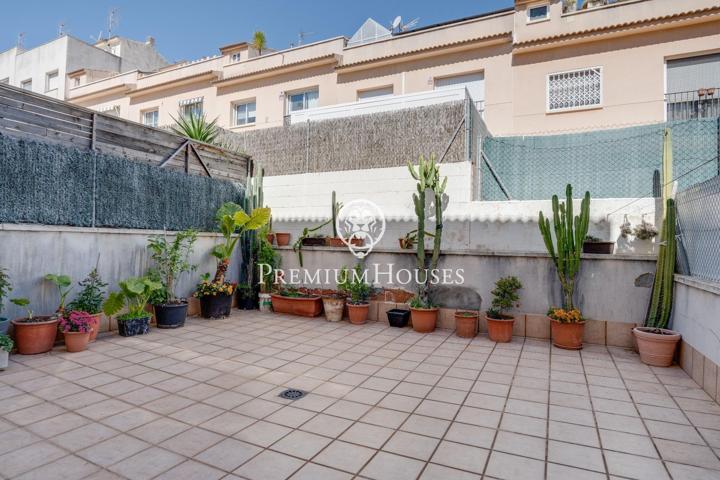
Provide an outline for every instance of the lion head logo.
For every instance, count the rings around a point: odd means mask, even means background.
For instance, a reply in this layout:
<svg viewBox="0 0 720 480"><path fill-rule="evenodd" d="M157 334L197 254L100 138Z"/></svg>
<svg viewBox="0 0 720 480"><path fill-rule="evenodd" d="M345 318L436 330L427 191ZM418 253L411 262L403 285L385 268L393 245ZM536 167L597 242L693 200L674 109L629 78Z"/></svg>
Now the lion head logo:
<svg viewBox="0 0 720 480"><path fill-rule="evenodd" d="M381 239L385 231L386 222L382 210L373 202L363 199L357 199L349 202L342 207L338 214L336 221L337 231L343 241L357 258L364 258Z"/></svg>

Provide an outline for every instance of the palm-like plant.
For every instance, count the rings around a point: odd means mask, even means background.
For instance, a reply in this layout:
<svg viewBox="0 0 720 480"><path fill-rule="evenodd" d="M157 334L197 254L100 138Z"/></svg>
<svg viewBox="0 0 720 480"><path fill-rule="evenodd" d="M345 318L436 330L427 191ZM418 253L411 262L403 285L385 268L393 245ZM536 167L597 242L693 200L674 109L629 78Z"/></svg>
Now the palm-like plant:
<svg viewBox="0 0 720 480"><path fill-rule="evenodd" d="M258 50L258 54L262 56L262 50L266 48L267 43L266 42L266 37L263 31L259 31L254 32L253 36L252 47Z"/></svg>
<svg viewBox="0 0 720 480"><path fill-rule="evenodd" d="M217 124L217 118L209 122L205 115L192 112L184 115L181 111L177 118L170 116L176 122L171 128L173 132L188 138L194 140L210 144L214 143L221 131L220 127Z"/></svg>

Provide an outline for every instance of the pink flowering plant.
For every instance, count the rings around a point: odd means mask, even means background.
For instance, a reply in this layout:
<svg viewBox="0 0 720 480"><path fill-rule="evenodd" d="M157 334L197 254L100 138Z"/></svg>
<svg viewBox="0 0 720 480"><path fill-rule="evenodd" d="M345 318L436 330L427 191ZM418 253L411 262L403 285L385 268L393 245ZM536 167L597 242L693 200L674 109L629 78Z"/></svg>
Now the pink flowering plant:
<svg viewBox="0 0 720 480"><path fill-rule="evenodd" d="M65 333L70 332L76 332L87 333L91 332L93 320L92 316L86 312L80 311L73 311L66 315L60 318L59 327L61 331Z"/></svg>

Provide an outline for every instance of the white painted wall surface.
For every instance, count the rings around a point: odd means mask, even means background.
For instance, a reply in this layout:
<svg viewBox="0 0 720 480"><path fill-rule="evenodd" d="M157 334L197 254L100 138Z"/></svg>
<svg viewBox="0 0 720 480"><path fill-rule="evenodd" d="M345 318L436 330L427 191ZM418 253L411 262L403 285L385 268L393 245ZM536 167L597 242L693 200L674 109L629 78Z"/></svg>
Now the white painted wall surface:
<svg viewBox="0 0 720 480"><path fill-rule="evenodd" d="M670 327L682 334L683 340L717 365L720 363L720 313L720 284L700 281L691 277L676 275L672 321Z"/></svg>

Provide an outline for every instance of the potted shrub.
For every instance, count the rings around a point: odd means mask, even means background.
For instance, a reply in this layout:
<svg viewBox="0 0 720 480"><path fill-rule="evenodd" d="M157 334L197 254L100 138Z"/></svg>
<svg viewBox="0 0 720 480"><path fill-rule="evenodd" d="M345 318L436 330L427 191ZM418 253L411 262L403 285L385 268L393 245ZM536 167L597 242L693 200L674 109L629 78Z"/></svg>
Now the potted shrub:
<svg viewBox="0 0 720 480"><path fill-rule="evenodd" d="M552 342L556 347L567 349L581 349L584 326L584 320L580 312L574 305L575 280L580 268L582 241L586 237L589 225L590 193L586 192L581 204L580 216L573 216L572 187L569 183L566 188L566 201L561 203L555 194L552 199L553 223L556 247L553 242L552 232L549 219L545 218L541 210L539 214L539 228L549 254L555 266L562 291L562 308L551 307L548 313L551 323Z"/></svg>
<svg viewBox="0 0 720 480"><path fill-rule="evenodd" d="M663 223L655 277L650 305L644 326L634 328L633 333L636 340L641 361L651 366L666 367L671 366L677 345L682 336L677 332L667 329L669 322L672 308L673 286L677 247L676 236L676 215L674 199L667 199L666 204L666 218Z"/></svg>
<svg viewBox="0 0 720 480"><path fill-rule="evenodd" d="M417 168L409 162L408 167L412 177L417 181L417 192L413 194L413 200L418 221L416 245L418 293L410 302L411 318L413 329L418 332L431 332L435 329L439 309L429 300L430 273L437 270L439 260L443 226L442 215L443 194L447 185L447 177L441 179L439 166L435 160L435 156L431 155L427 162L424 157L420 156ZM435 210L435 232L433 236L433 248L431 258L426 257L425 246L426 194L429 190L433 196L433 202Z"/></svg>
<svg viewBox="0 0 720 480"><path fill-rule="evenodd" d="M479 315L477 311L457 310L454 315L456 326L456 335L462 338L472 338L476 336L477 332L477 326Z"/></svg>
<svg viewBox="0 0 720 480"><path fill-rule="evenodd" d="M57 308L56 312L60 314L64 313L65 307L65 303L68 296L72 289L71 285L72 281L70 277L66 275L60 274L46 274L44 279L53 283L57 287L60 299L59 300L59 305Z"/></svg>
<svg viewBox="0 0 720 480"><path fill-rule="evenodd" d="M61 317L59 323L60 330L64 335L66 348L68 352L80 352L85 350L90 340L90 336L92 331L92 326L94 321L92 315L86 312L80 311L70 311L70 313Z"/></svg>
<svg viewBox="0 0 720 480"><path fill-rule="evenodd" d="M197 267L189 262L189 258L192 253L194 245L197 239L197 232L191 229L176 233L172 241L168 240L167 235L158 235L148 238L148 247L155 265L154 269L161 282L163 289L158 289L151 300L154 310L157 328L178 328L184 326L187 314L188 304L186 298L178 298L176 290L176 283L182 274L194 271Z"/></svg>
<svg viewBox="0 0 720 480"><path fill-rule="evenodd" d="M9 364L9 353L11 352L14 345L13 340L9 336L4 334L0 334L0 370L3 370L7 368Z"/></svg>
<svg viewBox="0 0 720 480"><path fill-rule="evenodd" d="M103 282L98 272L96 266L88 275L85 279L78 283L81 288L80 292L76 298L68 304L68 310L75 311L86 312L92 317L91 324L90 342L95 341L99 331L102 312L102 305L107 284Z"/></svg>
<svg viewBox="0 0 720 480"><path fill-rule="evenodd" d="M583 253L596 254L612 254L614 249L614 242L610 241L602 241L600 238L589 235L584 236L583 248Z"/></svg>
<svg viewBox="0 0 720 480"><path fill-rule="evenodd" d="M238 285L236 289L237 293L237 298L238 308L244 310L254 310L258 308L258 292L254 286L243 283Z"/></svg>
<svg viewBox="0 0 720 480"><path fill-rule="evenodd" d="M491 303L491 307L486 313L486 318L489 338L496 342L510 342L512 338L513 327L514 323L514 317L505 312L509 309L518 306L519 297L517 293L523 286L517 277L511 276L497 280L495 289L491 292L493 299Z"/></svg>
<svg viewBox="0 0 720 480"><path fill-rule="evenodd" d="M309 317L319 316L322 311L322 301L321 296L302 293L296 288L288 288L282 290L278 293L271 294L272 307L274 312Z"/></svg>
<svg viewBox="0 0 720 480"><path fill-rule="evenodd" d="M362 265L359 263L351 270L344 266L341 272L341 278L338 287L340 290L346 292L350 297L347 302L348 316L351 323L358 325L365 324L369 313L369 304L368 300L371 289L370 285L365 280L366 272L363 271Z"/></svg>
<svg viewBox="0 0 720 480"><path fill-rule="evenodd" d="M19 353L24 355L45 353L51 350L54 344L57 332L58 319L56 315L50 316L34 316L33 312L29 307L30 303L28 299L24 298L15 298L10 301L18 306L26 309L27 313L25 317L19 318L12 320L16 344Z"/></svg>
<svg viewBox="0 0 720 480"><path fill-rule="evenodd" d="M6 298L12 289L8 276L4 268L0 268L0 313L2 312L4 299ZM0 335L6 335L9 327L10 321L4 317L0 317Z"/></svg>
<svg viewBox="0 0 720 480"><path fill-rule="evenodd" d="M119 283L120 291L110 293L103 305L103 311L109 317L116 315L122 308L127 308L127 312L117 317L119 335L127 337L149 333L151 314L145 308L154 292L163 288L161 283L153 280L147 276L142 277L131 277Z"/></svg>
<svg viewBox="0 0 720 480"><path fill-rule="evenodd" d="M211 253L217 260L217 266L215 275L212 281L209 281L209 274L203 276L203 280L197 287L194 295L200 299L201 315L205 318L217 318L229 315L232 297L237 284L226 282L225 277L235 247L243 232L256 230L266 225L270 218L271 212L269 208L255 208L249 216L238 204L229 202L221 206L216 215L220 229L224 239L223 243L215 246Z"/></svg>
<svg viewBox="0 0 720 480"><path fill-rule="evenodd" d="M410 318L411 310L404 309L394 308L396 309L391 309L386 312L388 320L389 325L393 327L402 328L407 326Z"/></svg>

